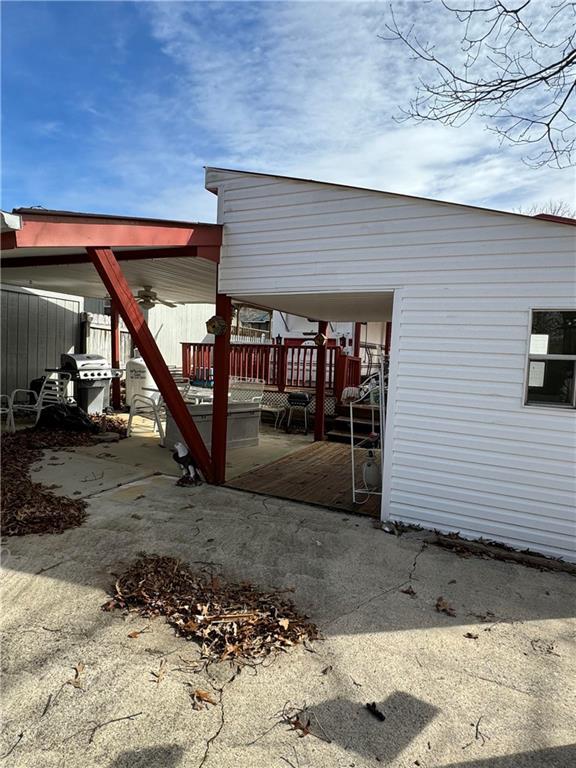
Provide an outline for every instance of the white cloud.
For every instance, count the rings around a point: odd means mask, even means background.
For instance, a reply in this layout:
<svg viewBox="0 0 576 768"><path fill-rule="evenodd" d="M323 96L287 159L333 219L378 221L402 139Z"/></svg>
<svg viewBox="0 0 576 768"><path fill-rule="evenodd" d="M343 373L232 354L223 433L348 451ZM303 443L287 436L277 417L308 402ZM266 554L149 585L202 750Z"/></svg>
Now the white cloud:
<svg viewBox="0 0 576 768"><path fill-rule="evenodd" d="M102 123L101 134L118 187L116 202L148 214L212 220L215 215L215 200L203 190L203 165L218 165L359 185L474 204L511 208L552 198L573 199L573 173L531 169L521 163L522 148L499 147L497 138L474 119L458 130L434 124L397 124L393 118L413 91L418 70L398 45L383 41L388 4L345 2L182 3L162 2L137 5L166 56L170 76L129 97L123 125ZM438 1L401 3L403 18L424 22L429 35L448 51L455 37L439 14Z"/></svg>

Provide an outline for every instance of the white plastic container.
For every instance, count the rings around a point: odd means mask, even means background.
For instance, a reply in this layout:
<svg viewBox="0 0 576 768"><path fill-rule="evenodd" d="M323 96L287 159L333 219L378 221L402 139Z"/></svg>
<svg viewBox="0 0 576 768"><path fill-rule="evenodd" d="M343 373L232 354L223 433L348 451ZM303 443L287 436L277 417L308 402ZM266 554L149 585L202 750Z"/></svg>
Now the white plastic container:
<svg viewBox="0 0 576 768"><path fill-rule="evenodd" d="M129 359L126 363L126 404L130 406L134 395L138 394L150 397L154 394L148 390L156 388L156 384L142 357L140 357L138 350L134 349L134 357Z"/></svg>

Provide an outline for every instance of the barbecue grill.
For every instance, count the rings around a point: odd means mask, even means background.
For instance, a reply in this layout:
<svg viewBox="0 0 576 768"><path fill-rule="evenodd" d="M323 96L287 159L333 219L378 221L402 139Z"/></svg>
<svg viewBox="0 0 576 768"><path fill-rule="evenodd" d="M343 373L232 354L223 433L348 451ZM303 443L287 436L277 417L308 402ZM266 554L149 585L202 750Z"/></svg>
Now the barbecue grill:
<svg viewBox="0 0 576 768"><path fill-rule="evenodd" d="M103 412L109 405L109 395L111 379L120 377L123 371L111 367L105 358L96 354L62 354L60 371L69 373L75 384L75 396L79 406L87 413L91 414Z"/></svg>

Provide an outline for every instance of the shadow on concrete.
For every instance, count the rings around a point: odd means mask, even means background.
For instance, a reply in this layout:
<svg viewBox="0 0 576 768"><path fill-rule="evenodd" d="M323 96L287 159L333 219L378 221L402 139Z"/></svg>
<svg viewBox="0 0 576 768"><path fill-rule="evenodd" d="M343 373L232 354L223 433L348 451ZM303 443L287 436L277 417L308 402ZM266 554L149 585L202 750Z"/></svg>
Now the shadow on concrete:
<svg viewBox="0 0 576 768"><path fill-rule="evenodd" d="M576 765L576 744L568 745L512 754L503 756L449 764L444 768L570 768Z"/></svg>
<svg viewBox="0 0 576 768"><path fill-rule="evenodd" d="M132 749L122 752L109 766L109 768L175 768L180 765L184 754L184 750L180 745L173 744L163 746L138 749Z"/></svg>
<svg viewBox="0 0 576 768"><path fill-rule="evenodd" d="M368 711L365 704L345 699L332 699L307 709L304 719L311 717L311 731L320 735L323 731L334 743L363 757L375 759L385 764L395 759L429 724L440 711L434 706L405 692L397 691L381 702L375 702L378 709L385 716L385 720L381 721Z"/></svg>

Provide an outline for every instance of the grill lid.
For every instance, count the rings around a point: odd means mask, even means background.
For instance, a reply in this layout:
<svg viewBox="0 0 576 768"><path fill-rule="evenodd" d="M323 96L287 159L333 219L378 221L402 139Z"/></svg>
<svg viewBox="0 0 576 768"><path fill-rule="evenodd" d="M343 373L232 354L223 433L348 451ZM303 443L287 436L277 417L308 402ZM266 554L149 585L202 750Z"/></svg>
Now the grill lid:
<svg viewBox="0 0 576 768"><path fill-rule="evenodd" d="M61 370L75 372L85 370L98 370L109 369L110 366L106 359L100 355L94 354L61 354Z"/></svg>

